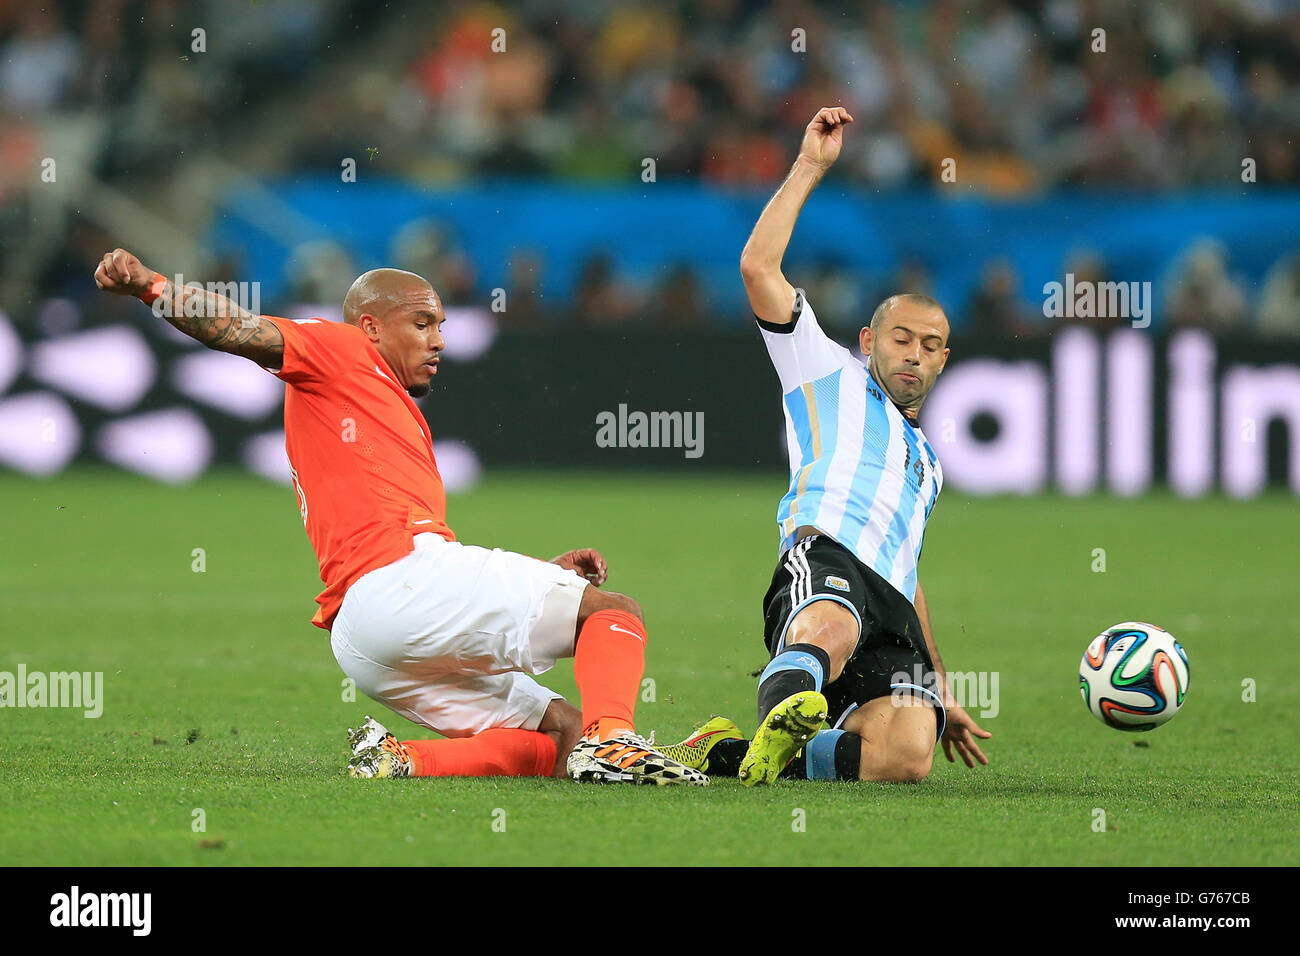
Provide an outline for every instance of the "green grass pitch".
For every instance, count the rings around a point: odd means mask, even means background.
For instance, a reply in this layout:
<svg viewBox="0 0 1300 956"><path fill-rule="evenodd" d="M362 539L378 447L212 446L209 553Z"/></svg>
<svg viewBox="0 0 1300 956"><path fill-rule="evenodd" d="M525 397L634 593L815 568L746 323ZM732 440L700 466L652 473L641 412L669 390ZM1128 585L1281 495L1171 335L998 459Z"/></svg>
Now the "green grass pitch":
<svg viewBox="0 0 1300 956"><path fill-rule="evenodd" d="M354 781L344 776L344 730L369 710L404 737L417 731L367 699L346 703L326 633L308 624L320 583L291 491L232 473L215 474L185 488L164 487L109 471L82 471L50 483L0 476L0 671L104 671L104 711L97 720L63 709L0 709L0 865L841 864L1296 865L1300 799L1296 583L1300 578L1294 499L1274 496L1253 502L1036 498L969 500L949 491L933 515L921 570L941 651L950 670L998 672L999 713L985 720L989 766L971 770L937 756L932 776L915 786L784 782L755 793L720 778L706 789L583 787L561 780ZM759 604L775 559L774 508L783 488L780 475L678 477L511 473L450 500L450 521L462 540L550 557L573 546L596 546L611 564L609 587L635 596L646 610L654 701L639 704L638 726L670 741L711 713L726 713L752 731L755 669L763 665ZM1188 701L1174 722L1147 735L1106 729L1086 712L1077 689L1077 666L1087 641L1106 626L1127 619L1149 620L1170 629L1188 649L1192 674ZM560 665L542 680L576 700L571 666ZM1106 832L1094 829L1097 808L1106 811ZM1254 702L1243 701L1245 680L1254 680ZM201 547L207 570L191 569ZM1102 548L1106 571L1092 570Z"/></svg>

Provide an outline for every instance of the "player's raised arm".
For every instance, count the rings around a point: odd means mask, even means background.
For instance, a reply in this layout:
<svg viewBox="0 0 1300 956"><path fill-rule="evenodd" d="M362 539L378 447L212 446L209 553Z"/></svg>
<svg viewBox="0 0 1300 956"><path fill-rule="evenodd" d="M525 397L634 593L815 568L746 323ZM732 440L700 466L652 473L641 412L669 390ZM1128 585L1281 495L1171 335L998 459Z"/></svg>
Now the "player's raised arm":
<svg viewBox="0 0 1300 956"><path fill-rule="evenodd" d="M741 273L752 309L758 318L771 323L783 324L790 322L794 290L782 272L781 264L799 214L808 197L841 152L844 127L854 119L844 107L828 107L820 109L807 127L798 156L787 178L763 210L743 250L740 263Z"/></svg>
<svg viewBox="0 0 1300 956"><path fill-rule="evenodd" d="M278 366L283 356L283 336L272 322L243 308L220 294L194 286L176 287L174 283L143 265L137 257L124 249L118 248L104 256L93 276L99 289L116 294L134 296L151 305L161 299L163 307L156 310L174 327L212 349L246 357L266 367Z"/></svg>

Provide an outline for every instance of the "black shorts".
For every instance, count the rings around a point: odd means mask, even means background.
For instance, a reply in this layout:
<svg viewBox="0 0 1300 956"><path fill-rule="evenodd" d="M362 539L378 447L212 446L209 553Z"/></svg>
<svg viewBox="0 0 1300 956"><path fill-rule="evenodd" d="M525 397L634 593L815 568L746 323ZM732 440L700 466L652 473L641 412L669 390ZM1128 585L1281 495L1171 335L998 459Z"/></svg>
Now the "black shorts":
<svg viewBox="0 0 1300 956"><path fill-rule="evenodd" d="M764 637L770 656L775 657L785 646L785 634L794 615L816 600L833 600L849 608L860 623L859 640L840 677L822 688L829 705L829 721L837 728L856 707L875 699L909 691L937 706L937 736L941 736L946 722L931 658L914 605L889 582L857 560L847 549L826 535L816 534L801 539L781 557L764 600Z"/></svg>

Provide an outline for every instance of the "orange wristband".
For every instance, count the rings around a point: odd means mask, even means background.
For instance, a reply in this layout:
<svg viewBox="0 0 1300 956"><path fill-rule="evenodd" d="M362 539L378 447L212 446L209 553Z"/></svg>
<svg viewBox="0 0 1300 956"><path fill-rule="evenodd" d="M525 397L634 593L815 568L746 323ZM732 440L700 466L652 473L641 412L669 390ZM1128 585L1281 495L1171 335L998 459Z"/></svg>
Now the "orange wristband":
<svg viewBox="0 0 1300 956"><path fill-rule="evenodd" d="M168 280L164 275L155 272L151 283L148 289L138 296L146 305L151 305L164 293Z"/></svg>

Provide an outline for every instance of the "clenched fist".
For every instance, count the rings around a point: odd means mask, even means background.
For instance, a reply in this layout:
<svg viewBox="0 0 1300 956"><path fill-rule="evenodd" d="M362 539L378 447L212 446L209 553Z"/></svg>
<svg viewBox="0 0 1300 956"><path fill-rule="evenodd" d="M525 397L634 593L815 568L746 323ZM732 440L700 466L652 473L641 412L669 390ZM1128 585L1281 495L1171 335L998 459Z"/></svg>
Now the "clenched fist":
<svg viewBox="0 0 1300 956"><path fill-rule="evenodd" d="M824 170L829 168L838 158L842 144L844 127L855 120L844 107L827 107L819 110L807 127L801 146L799 156Z"/></svg>
<svg viewBox="0 0 1300 956"><path fill-rule="evenodd" d="M149 290L153 280L154 272L145 267L135 255L118 247L113 252L105 254L94 274L94 279L98 288L118 295L140 296Z"/></svg>

